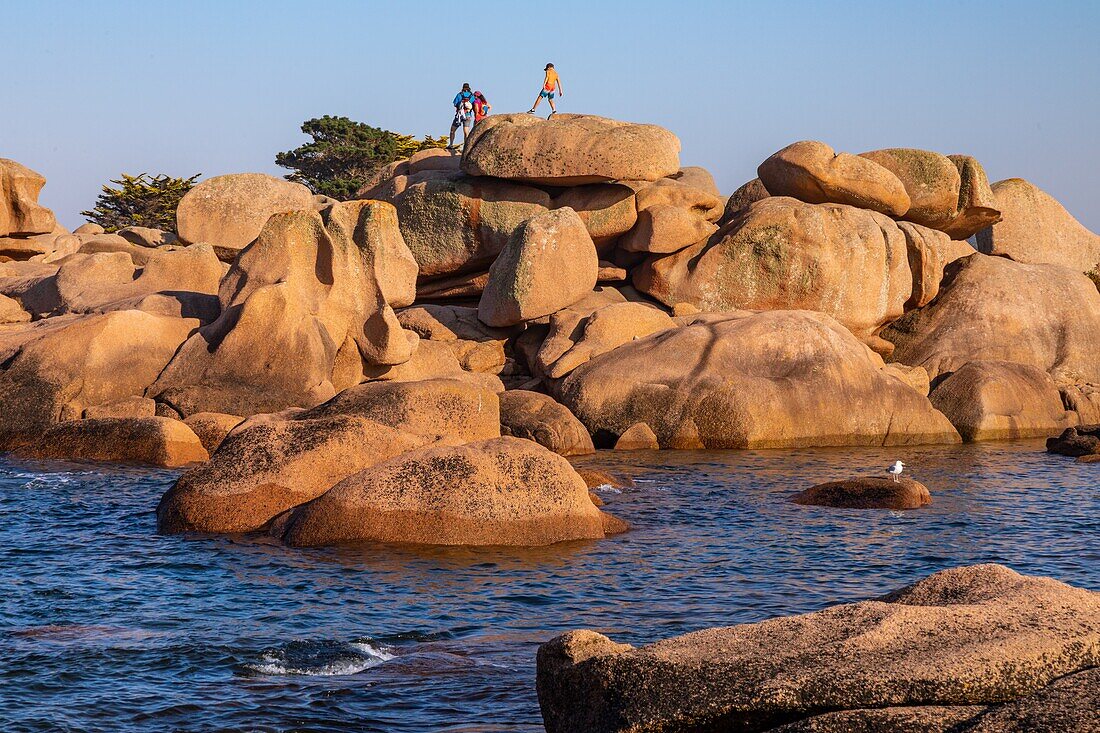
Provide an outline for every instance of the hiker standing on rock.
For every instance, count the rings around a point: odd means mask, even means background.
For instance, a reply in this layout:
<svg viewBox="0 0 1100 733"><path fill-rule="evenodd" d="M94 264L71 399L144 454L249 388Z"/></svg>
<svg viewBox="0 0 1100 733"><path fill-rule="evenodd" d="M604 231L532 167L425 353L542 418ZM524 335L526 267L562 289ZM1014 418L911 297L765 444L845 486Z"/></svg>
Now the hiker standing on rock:
<svg viewBox="0 0 1100 733"><path fill-rule="evenodd" d="M447 149L455 149L454 140L457 129L461 125L464 134L463 141L464 144L470 130L474 106L474 96L469 83L464 83L460 92L455 96L453 103L455 110L455 115L450 130L450 141Z"/></svg>
<svg viewBox="0 0 1100 733"><path fill-rule="evenodd" d="M561 84L560 79L552 63L547 63L544 69L545 74L542 88L532 107L527 113L534 114L542 99L546 98L552 111L547 118L548 119L557 113L554 101L555 96L555 92L560 96L564 96Z"/></svg>
<svg viewBox="0 0 1100 733"><path fill-rule="evenodd" d="M488 116L492 107L481 91L474 91L474 123L475 125L487 116Z"/></svg>

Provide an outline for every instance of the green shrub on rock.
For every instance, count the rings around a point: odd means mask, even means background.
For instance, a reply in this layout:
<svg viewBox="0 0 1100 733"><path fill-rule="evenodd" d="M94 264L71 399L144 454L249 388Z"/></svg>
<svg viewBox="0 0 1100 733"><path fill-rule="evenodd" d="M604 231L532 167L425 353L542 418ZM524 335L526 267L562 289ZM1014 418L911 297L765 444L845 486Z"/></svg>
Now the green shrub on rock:
<svg viewBox="0 0 1100 733"><path fill-rule="evenodd" d="M146 227L171 232L176 232L176 210L180 200L194 185L200 173L187 178L177 178L162 174L152 176L145 173L135 176L123 173L120 178L111 180L118 188L104 185L94 208L80 213L90 222L101 225L108 234L130 226Z"/></svg>

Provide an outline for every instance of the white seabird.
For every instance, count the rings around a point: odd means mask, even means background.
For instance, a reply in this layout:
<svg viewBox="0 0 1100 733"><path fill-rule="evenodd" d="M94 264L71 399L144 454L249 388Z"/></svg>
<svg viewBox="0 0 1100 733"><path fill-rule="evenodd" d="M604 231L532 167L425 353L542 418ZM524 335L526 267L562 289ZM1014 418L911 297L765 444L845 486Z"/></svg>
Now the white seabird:
<svg viewBox="0 0 1100 733"><path fill-rule="evenodd" d="M898 460L891 467L887 469L887 473L891 474L895 483L899 482L899 477L903 472L905 465L902 461Z"/></svg>

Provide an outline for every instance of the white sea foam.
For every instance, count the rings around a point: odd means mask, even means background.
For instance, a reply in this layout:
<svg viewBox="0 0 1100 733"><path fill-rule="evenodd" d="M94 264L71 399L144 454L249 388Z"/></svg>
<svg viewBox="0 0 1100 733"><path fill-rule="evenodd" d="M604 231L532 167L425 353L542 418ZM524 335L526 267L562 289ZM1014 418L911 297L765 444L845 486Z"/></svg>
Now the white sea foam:
<svg viewBox="0 0 1100 733"><path fill-rule="evenodd" d="M395 655L383 648L368 642L353 642L346 645L347 651L326 662L317 664L304 664L296 660L288 660L286 652L279 650L265 651L257 662L244 665L248 670L258 674L276 676L333 676L354 675L393 659Z"/></svg>
<svg viewBox="0 0 1100 733"><path fill-rule="evenodd" d="M613 486L609 484L602 484L594 488L594 491L604 493L621 494L622 490Z"/></svg>
<svg viewBox="0 0 1100 733"><path fill-rule="evenodd" d="M370 642L351 642L349 646L358 651L370 657L376 658L379 663L393 659L395 655L386 650L386 648L376 645Z"/></svg>

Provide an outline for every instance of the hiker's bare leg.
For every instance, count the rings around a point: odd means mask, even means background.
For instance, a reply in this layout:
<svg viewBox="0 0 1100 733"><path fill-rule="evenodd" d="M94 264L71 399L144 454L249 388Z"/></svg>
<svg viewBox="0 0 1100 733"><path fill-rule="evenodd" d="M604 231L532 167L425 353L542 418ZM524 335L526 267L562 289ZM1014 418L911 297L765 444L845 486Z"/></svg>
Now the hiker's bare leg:
<svg viewBox="0 0 1100 733"><path fill-rule="evenodd" d="M454 140L455 134L457 130L457 125L452 125L450 130L450 134L449 143L448 147L454 147Z"/></svg>
<svg viewBox="0 0 1100 733"><path fill-rule="evenodd" d="M531 111L532 111L536 110L540 103L542 99L541 93L540 95L536 97L536 99L533 104Z"/></svg>
<svg viewBox="0 0 1100 733"><path fill-rule="evenodd" d="M548 97L548 102L550 107L552 111L552 113L556 113L556 108L553 97Z"/></svg>

